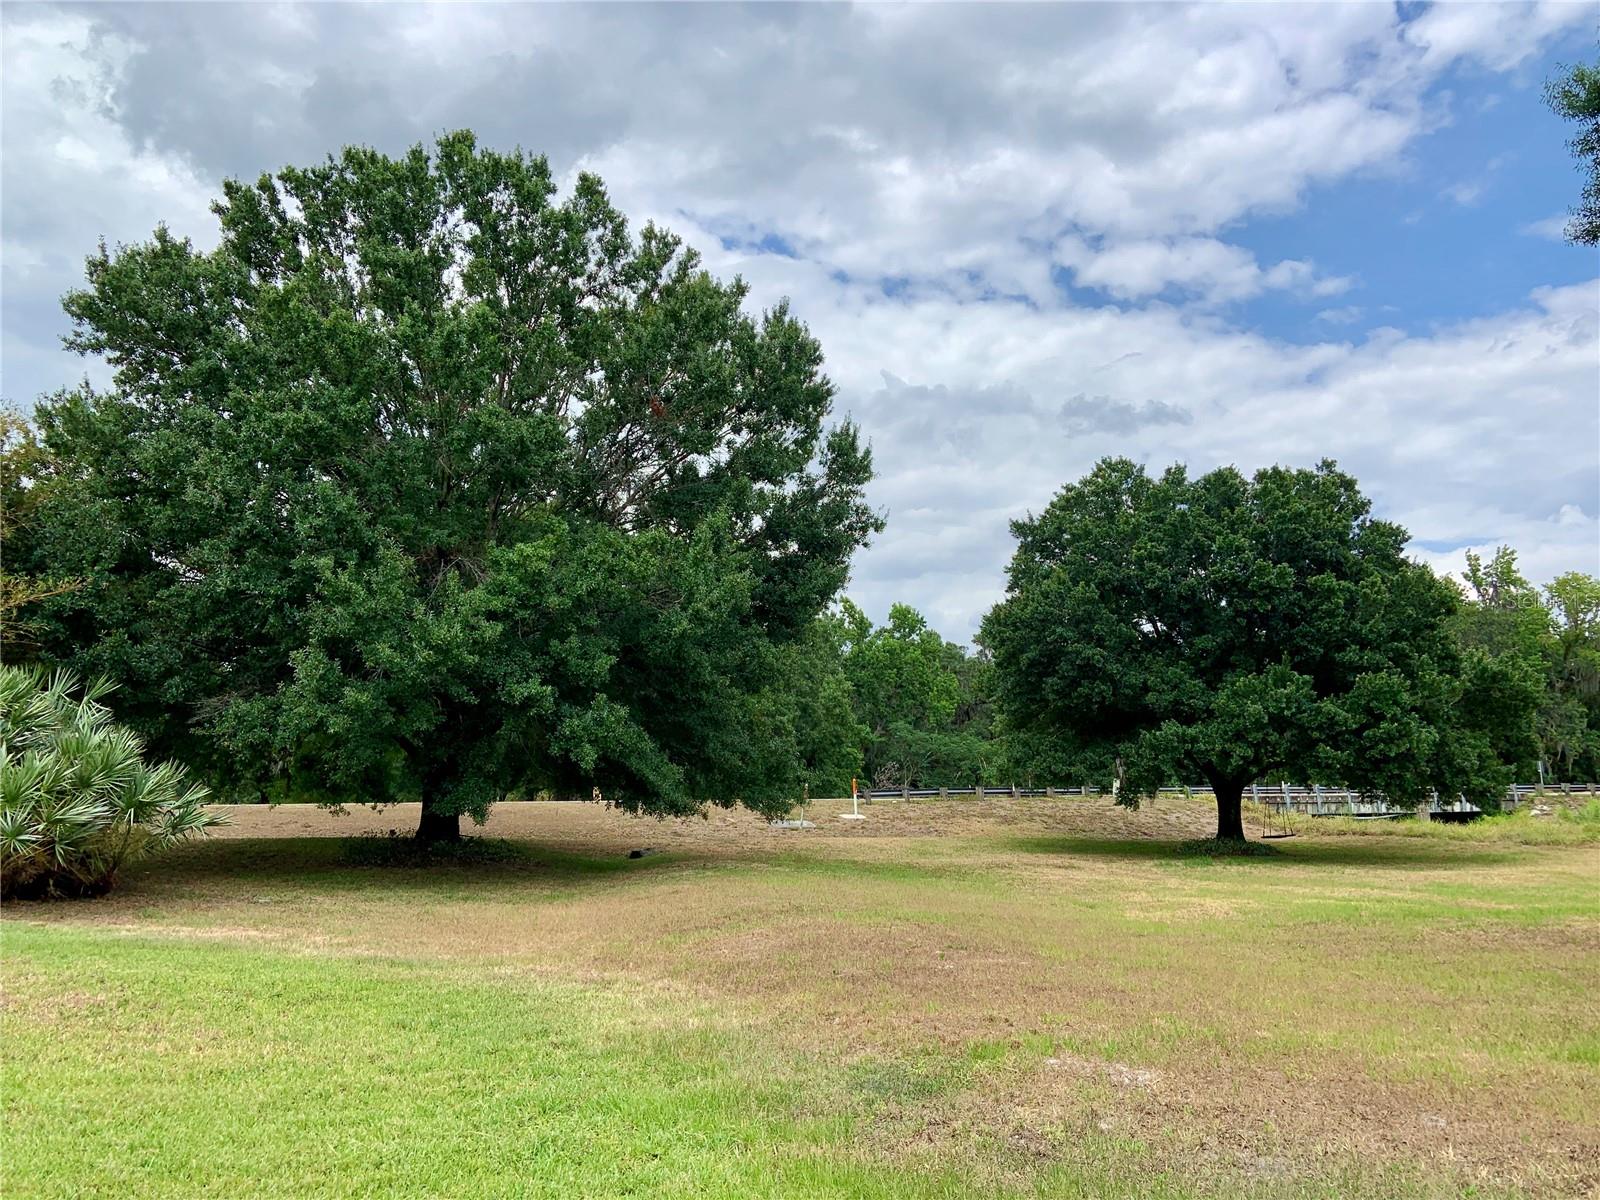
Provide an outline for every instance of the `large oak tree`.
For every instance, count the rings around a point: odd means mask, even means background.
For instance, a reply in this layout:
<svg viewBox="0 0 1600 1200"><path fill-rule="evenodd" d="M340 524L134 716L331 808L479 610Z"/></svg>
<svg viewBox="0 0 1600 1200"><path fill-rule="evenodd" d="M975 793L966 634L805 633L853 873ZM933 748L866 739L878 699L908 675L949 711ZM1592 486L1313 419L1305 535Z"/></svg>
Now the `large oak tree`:
<svg viewBox="0 0 1600 1200"><path fill-rule="evenodd" d="M1079 482L1066 486L1042 514L1013 524L1019 544L1010 567L1007 597L986 617L981 637L994 656L1000 704L1021 745L1042 746L1057 770L1102 782L1120 772L1125 803L1166 784L1203 779L1216 790L1219 838L1242 840L1241 793L1254 780L1281 778L1359 788L1410 805L1436 789L1496 804L1509 775L1495 752L1491 730L1518 723L1529 697L1484 656L1459 650L1450 620L1459 600L1454 588L1402 554L1408 536L1395 524L1374 519L1354 480L1326 462L1314 470L1266 469L1249 478L1226 468L1193 479L1179 466L1154 477L1129 460L1107 459Z"/></svg>
<svg viewBox="0 0 1600 1200"><path fill-rule="evenodd" d="M33 542L39 568L89 581L49 610L53 654L121 681L122 715L151 735L157 752L189 758L227 791L255 789L340 803L421 799L424 839L456 837L461 813L481 819L496 798L543 789L663 814L692 812L707 801L782 807L817 766L803 736L771 736L798 718L771 695L877 521L861 499L871 460L849 423L826 426L831 397L818 344L784 308L749 316L744 285L714 280L673 236L649 225L634 235L593 176L561 199L544 159L486 151L464 131L396 158L354 147L320 165L223 185L220 245L208 254L158 228L150 242L92 256L86 287L67 296L72 346L115 367L114 388L63 393L42 403L37 418L60 472Z"/></svg>

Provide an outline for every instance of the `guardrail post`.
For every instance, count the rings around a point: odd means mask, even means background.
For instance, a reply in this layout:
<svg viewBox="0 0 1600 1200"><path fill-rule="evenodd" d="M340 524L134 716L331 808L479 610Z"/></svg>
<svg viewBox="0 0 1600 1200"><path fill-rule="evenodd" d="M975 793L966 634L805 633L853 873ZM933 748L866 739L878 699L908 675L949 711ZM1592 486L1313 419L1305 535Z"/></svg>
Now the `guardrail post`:
<svg viewBox="0 0 1600 1200"><path fill-rule="evenodd" d="M984 798L984 788L982 784L978 782L973 789L975 797L980 800Z"/></svg>
<svg viewBox="0 0 1600 1200"><path fill-rule="evenodd" d="M947 800L949 795L948 787L943 786L939 789L940 799L943 800Z"/></svg>

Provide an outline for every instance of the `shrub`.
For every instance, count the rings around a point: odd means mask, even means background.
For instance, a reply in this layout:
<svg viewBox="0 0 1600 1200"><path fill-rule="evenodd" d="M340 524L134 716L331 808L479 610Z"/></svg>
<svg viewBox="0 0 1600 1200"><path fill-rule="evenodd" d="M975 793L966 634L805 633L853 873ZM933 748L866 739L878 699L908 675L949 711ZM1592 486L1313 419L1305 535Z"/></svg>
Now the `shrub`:
<svg viewBox="0 0 1600 1200"><path fill-rule="evenodd" d="M189 781L183 768L174 763L147 764L142 740L132 731L115 723L101 702L114 686L103 680L82 688L70 673L0 666L0 894L9 897L90 896L108 892L124 864L224 822L222 815L206 811L207 789Z"/></svg>

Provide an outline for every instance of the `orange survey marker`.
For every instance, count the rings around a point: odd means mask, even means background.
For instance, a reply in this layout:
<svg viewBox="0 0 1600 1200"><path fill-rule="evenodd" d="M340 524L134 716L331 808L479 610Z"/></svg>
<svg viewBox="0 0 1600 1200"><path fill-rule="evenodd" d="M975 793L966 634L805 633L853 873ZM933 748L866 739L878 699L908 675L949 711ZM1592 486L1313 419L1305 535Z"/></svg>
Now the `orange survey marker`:
<svg viewBox="0 0 1600 1200"><path fill-rule="evenodd" d="M859 813L858 804L858 788L857 779L853 777L851 790L852 806L852 812L847 814L839 814L841 820L865 820L864 815Z"/></svg>

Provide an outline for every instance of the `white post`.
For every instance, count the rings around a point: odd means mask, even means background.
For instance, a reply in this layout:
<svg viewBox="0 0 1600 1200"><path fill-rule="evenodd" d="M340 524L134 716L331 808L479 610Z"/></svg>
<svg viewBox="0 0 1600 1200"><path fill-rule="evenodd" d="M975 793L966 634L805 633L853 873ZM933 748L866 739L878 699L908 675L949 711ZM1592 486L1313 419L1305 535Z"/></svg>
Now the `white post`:
<svg viewBox="0 0 1600 1200"><path fill-rule="evenodd" d="M858 791L856 782L853 778L851 795L852 801L852 812L848 814L839 814L840 819L853 820L861 820L866 819L859 813L858 804Z"/></svg>

